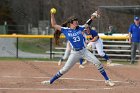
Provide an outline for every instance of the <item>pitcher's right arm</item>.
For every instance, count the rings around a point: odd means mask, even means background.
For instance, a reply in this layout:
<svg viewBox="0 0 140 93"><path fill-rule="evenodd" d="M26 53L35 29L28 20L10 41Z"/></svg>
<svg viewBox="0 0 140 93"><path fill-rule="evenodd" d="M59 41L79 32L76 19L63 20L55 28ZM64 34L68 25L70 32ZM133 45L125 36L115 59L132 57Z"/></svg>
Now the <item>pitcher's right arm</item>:
<svg viewBox="0 0 140 93"><path fill-rule="evenodd" d="M57 25L54 15L54 14L51 13L51 23L52 27L56 29L57 30L61 31L61 25Z"/></svg>

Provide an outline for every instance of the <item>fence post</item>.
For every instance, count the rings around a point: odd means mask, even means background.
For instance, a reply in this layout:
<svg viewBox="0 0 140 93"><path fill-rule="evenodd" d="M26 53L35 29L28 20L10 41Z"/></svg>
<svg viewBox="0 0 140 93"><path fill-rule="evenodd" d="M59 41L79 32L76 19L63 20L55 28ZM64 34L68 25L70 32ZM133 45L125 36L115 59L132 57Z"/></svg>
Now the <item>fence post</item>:
<svg viewBox="0 0 140 93"><path fill-rule="evenodd" d="M5 31L4 34L8 34L8 28L6 20L4 23L5 30L3 31Z"/></svg>
<svg viewBox="0 0 140 93"><path fill-rule="evenodd" d="M18 36L16 39L17 44L16 42L16 50L17 48L16 53L16 58L18 58Z"/></svg>
<svg viewBox="0 0 140 93"><path fill-rule="evenodd" d="M50 38L50 59L52 59L52 38Z"/></svg>

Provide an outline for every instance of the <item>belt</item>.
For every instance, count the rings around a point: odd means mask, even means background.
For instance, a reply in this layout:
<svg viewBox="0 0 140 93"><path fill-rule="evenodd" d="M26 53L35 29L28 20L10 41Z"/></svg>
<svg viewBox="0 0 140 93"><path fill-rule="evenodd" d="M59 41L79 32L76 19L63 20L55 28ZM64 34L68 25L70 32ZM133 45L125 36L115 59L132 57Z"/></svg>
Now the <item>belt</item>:
<svg viewBox="0 0 140 93"><path fill-rule="evenodd" d="M71 50L75 51L79 51L85 48L86 47L81 47L83 48L74 48Z"/></svg>

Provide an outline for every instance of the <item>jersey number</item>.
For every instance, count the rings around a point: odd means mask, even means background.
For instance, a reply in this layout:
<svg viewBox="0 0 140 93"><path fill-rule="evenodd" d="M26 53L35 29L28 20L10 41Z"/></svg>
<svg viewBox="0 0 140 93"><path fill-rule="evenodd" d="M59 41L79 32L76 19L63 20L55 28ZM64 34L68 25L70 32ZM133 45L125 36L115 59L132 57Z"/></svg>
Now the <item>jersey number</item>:
<svg viewBox="0 0 140 93"><path fill-rule="evenodd" d="M78 35L77 37L73 37L73 41L74 40L73 42L76 42L80 41L80 37Z"/></svg>

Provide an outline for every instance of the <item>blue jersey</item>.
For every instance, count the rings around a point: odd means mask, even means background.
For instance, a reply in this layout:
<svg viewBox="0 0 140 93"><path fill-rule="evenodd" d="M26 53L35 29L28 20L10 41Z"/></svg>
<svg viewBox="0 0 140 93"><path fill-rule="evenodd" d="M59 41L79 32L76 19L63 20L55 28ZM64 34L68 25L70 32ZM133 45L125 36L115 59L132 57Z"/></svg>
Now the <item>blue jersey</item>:
<svg viewBox="0 0 140 93"><path fill-rule="evenodd" d="M90 30L90 33L85 32L85 33L89 38L91 41L94 37L98 36L98 33L94 30Z"/></svg>
<svg viewBox="0 0 140 93"><path fill-rule="evenodd" d="M72 29L67 27L61 27L61 31L65 36L67 40L69 40L72 47L73 48L81 48L85 47L85 41L84 43L85 39L82 33L82 31L83 31L85 27L84 26L80 26L76 29Z"/></svg>
<svg viewBox="0 0 140 93"><path fill-rule="evenodd" d="M132 42L140 42L140 23L139 26L136 26L134 23L130 25L128 32L130 32L132 35Z"/></svg>

